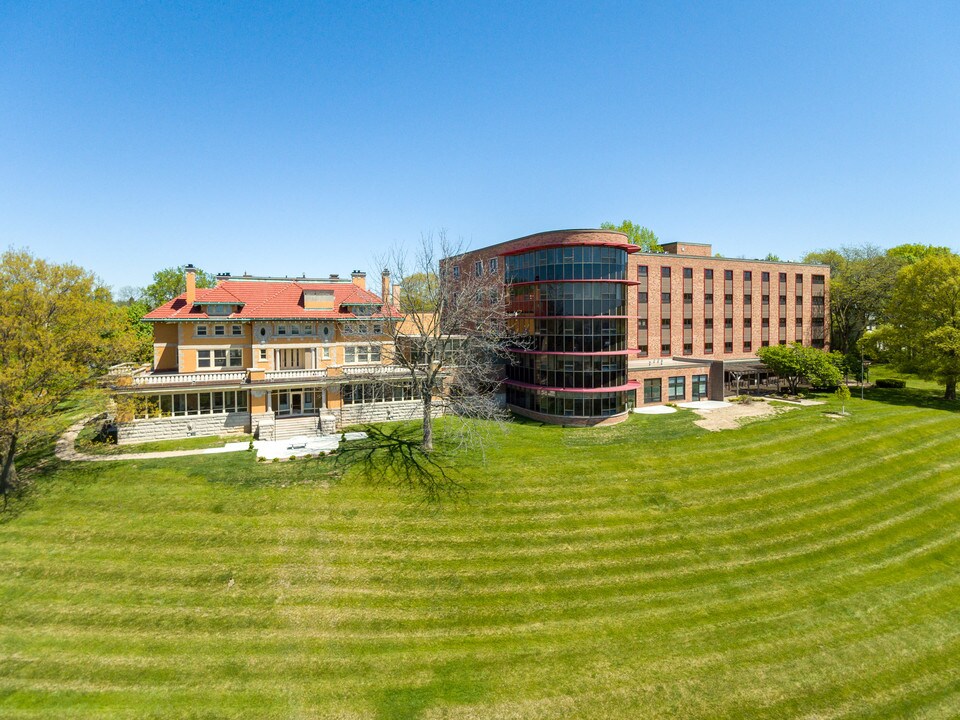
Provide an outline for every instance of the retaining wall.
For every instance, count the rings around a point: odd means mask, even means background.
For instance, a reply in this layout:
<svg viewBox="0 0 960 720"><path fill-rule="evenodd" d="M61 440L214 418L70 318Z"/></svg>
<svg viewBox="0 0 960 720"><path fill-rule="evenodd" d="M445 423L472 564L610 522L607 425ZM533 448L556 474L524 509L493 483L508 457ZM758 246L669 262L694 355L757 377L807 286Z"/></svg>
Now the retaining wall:
<svg viewBox="0 0 960 720"><path fill-rule="evenodd" d="M224 414L150 419L126 423L118 425L118 444L124 444L162 440L179 439L197 436L209 436L248 433L250 426L250 417L248 411Z"/></svg>

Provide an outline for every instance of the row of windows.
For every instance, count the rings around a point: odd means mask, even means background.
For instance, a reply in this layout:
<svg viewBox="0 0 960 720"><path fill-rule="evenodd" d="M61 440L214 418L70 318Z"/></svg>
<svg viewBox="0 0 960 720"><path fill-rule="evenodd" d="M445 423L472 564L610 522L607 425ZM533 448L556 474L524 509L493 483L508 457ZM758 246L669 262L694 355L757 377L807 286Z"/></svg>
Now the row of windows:
<svg viewBox="0 0 960 720"><path fill-rule="evenodd" d="M511 287L509 300L508 311L522 315L549 316L601 316L626 314L624 285L616 283L582 283L551 283L531 286L525 285Z"/></svg>
<svg viewBox="0 0 960 720"><path fill-rule="evenodd" d="M523 354L515 356L511 364L507 366L507 378L519 382L546 387L567 388L593 388L616 387L627 383L627 360L625 355L605 356L576 356Z"/></svg>
<svg viewBox="0 0 960 720"><path fill-rule="evenodd" d="M344 346L344 364L377 363L381 363L381 347L377 345L358 345L354 346Z"/></svg>
<svg viewBox="0 0 960 720"><path fill-rule="evenodd" d="M825 276L821 274L815 274L811 276L811 284L823 286L825 282ZM638 268L638 279L648 277L648 266L641 264ZM672 271L670 266L661 266L661 278L670 278ZM686 267L681 270L684 279L693 279L693 268ZM703 276L705 280L712 280L714 276L714 269L703 269ZM734 270L723 270L724 280L732 281L734 277ZM752 282L752 271L742 271L742 278L744 282ZM800 273L795 273L795 283L802 285L804 281L804 275ZM770 272L763 271L761 275L761 282L770 282ZM778 280L782 283L787 283L787 272L780 272Z"/></svg>
<svg viewBox="0 0 960 720"><path fill-rule="evenodd" d="M818 308L822 314L825 306L825 296L812 296L812 306L815 312ZM649 303L649 293L641 290L638 294L638 304L643 305ZM660 292L661 304L670 304L672 300L672 292ZM682 294L683 304L692 304L694 295L690 292L686 292ZM741 298L744 306L752 305L752 293L744 293ZM711 305L714 301L714 293L703 293L704 304ZM733 293L725 293L724 298L724 304L729 305L733 304L734 297ZM761 305L769 305L770 294L762 294L761 299ZM796 307L801 307L804 302L803 295L796 295L795 300ZM788 295L779 295L779 305L786 306Z"/></svg>
<svg viewBox="0 0 960 720"><path fill-rule="evenodd" d="M248 408L247 391L214 391L210 392L175 393L151 395L139 395L133 397L133 412L136 419L222 414L236 412L246 412Z"/></svg>
<svg viewBox="0 0 960 720"><path fill-rule="evenodd" d="M386 402L396 402L419 399L421 398L420 386L408 381L395 383L371 383L344 385L342 389L342 397L344 405L361 404L368 404Z"/></svg>
<svg viewBox="0 0 960 720"><path fill-rule="evenodd" d="M214 350L199 350L197 353L197 368L204 368L243 367L242 349L216 349Z"/></svg>
<svg viewBox="0 0 960 720"><path fill-rule="evenodd" d="M271 408L279 416L310 414L323 407L323 390L314 388L292 388L271 391Z"/></svg>
<svg viewBox="0 0 960 720"><path fill-rule="evenodd" d="M585 353L626 350L626 319L542 319L531 322L519 323L521 330L526 329L532 333L528 349L546 352L570 352Z"/></svg>
<svg viewBox="0 0 960 720"><path fill-rule="evenodd" d="M672 356L672 345L668 342L660 344L660 355L664 357ZM824 338L814 335L811 339L811 347L822 349L825 345ZM649 357L649 345L645 343L638 343L639 357ZM709 355L714 353L714 343L706 340L703 344L703 353ZM684 343L682 347L682 355L693 355L693 343ZM750 339L742 342L742 352L752 352L754 343ZM734 343L726 340L723 345L723 353L734 353ZM769 340L765 339L760 342L760 347L766 347L771 344ZM779 345L786 345L788 341L784 338L780 338ZM799 332L795 338L795 342L803 342Z"/></svg>
<svg viewBox="0 0 960 720"><path fill-rule="evenodd" d="M510 283L541 281L583 279L625 279L626 275L627 255L626 251L618 248L602 246L567 246L558 248L549 248L506 257L505 282Z"/></svg>
<svg viewBox="0 0 960 720"><path fill-rule="evenodd" d="M643 400L645 404L662 402L663 378L658 378L644 379L643 394ZM667 377L667 401L682 401L686 399L686 379L682 376ZM691 399L695 401L708 397L708 374L691 376Z"/></svg>
<svg viewBox="0 0 960 720"><path fill-rule="evenodd" d="M548 391L538 391L508 386L506 391L507 403L514 406L547 415L567 417L595 418L612 416L626 411L626 404L631 393L621 392L579 394L573 393L560 394Z"/></svg>
<svg viewBox="0 0 960 720"><path fill-rule="evenodd" d="M195 336L199 337L216 336L227 336L229 331L229 335L234 336L243 336L243 328L241 324L223 325L217 325L209 326L205 324L197 324L195 327Z"/></svg>

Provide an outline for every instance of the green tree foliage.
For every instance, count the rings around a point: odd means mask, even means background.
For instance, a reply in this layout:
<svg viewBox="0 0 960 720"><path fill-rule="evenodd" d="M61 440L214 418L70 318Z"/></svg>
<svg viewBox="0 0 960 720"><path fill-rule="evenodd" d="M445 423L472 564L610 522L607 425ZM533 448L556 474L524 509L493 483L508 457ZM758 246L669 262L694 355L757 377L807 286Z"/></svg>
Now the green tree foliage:
<svg viewBox="0 0 960 720"><path fill-rule="evenodd" d="M953 253L948 247L911 243L913 244L902 244L889 249L887 253L890 257L896 259L900 264L905 265L913 264L932 255L936 255L945 256Z"/></svg>
<svg viewBox="0 0 960 720"><path fill-rule="evenodd" d="M437 304L436 300L439 283L439 279L434 270L427 272L414 272L403 278L399 292L399 304L411 312L432 312L436 310Z"/></svg>
<svg viewBox="0 0 960 720"><path fill-rule="evenodd" d="M629 220L624 220L619 224L608 222L601 223L601 229L613 230L625 233L631 243L636 245L646 252L663 252L659 239L655 233L647 227L638 225Z"/></svg>
<svg viewBox="0 0 960 720"><path fill-rule="evenodd" d="M960 255L932 253L915 263L904 267L898 272L887 312L888 322L864 338L864 348L868 354L888 360L902 371L915 373L927 379L935 379L945 385L945 400L956 400L956 388L960 373Z"/></svg>
<svg viewBox="0 0 960 720"><path fill-rule="evenodd" d="M132 361L140 363L153 362L153 326L142 319L151 309L145 299L138 299L121 306L125 314L131 338L128 358Z"/></svg>
<svg viewBox="0 0 960 720"><path fill-rule="evenodd" d="M836 363L836 358L821 350L803 346L800 342L789 345L777 345L760 348L757 353L764 365L786 383L791 394L796 394L799 384L805 381L816 387L827 388L836 386L841 381L841 373Z"/></svg>
<svg viewBox="0 0 960 720"><path fill-rule="evenodd" d="M845 383L841 383L837 388L835 392L835 396L841 404L841 415L845 415L845 403L850 399L851 395L849 388Z"/></svg>
<svg viewBox="0 0 960 720"><path fill-rule="evenodd" d="M142 296L151 310L158 307L186 291L185 276L185 266L178 266L161 269L154 273L152 283L145 288ZM196 288L212 288L216 283L216 276L196 268Z"/></svg>
<svg viewBox="0 0 960 720"><path fill-rule="evenodd" d="M10 250L0 255L0 464L0 485L5 503L9 491L17 485L15 458L18 450L45 433L46 422L59 404L73 392L99 375L114 360L123 356L130 344L128 324L123 310L113 302L109 290L99 284L93 275L72 264L53 264L33 257L25 251Z"/></svg>
<svg viewBox="0 0 960 720"><path fill-rule="evenodd" d="M813 252L805 256L804 261L828 264L831 269L830 302L831 328L831 347L845 354L854 353L859 339L870 327L875 326L883 321L901 261L876 247L865 245Z"/></svg>
<svg viewBox="0 0 960 720"><path fill-rule="evenodd" d="M773 262L782 262L781 258L777 255L773 253L769 253L765 256L764 261Z"/></svg>

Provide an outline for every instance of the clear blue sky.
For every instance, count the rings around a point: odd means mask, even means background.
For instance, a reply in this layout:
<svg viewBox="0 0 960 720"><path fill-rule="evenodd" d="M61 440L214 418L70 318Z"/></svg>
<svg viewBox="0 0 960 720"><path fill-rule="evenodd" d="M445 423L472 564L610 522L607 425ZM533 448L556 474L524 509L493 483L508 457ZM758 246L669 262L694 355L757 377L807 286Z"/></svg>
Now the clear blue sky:
<svg viewBox="0 0 960 720"><path fill-rule="evenodd" d="M0 2L0 247L26 247L50 260L79 262L115 287L146 284L156 268L192 262L208 270L286 275L372 270L375 255L442 226L474 247L548 229L591 226L628 218L649 226L665 241L708 242L725 255L798 257L808 250L841 244L926 242L960 248L960 3L465 3L188 3Z"/></svg>

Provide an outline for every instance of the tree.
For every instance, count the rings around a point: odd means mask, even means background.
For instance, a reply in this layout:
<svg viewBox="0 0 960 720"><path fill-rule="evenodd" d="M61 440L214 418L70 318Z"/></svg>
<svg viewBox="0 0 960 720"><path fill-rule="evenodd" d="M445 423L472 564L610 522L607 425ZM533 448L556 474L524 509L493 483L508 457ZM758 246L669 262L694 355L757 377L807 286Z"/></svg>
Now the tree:
<svg viewBox="0 0 960 720"><path fill-rule="evenodd" d="M764 261L771 262L782 262L781 258L777 255L773 253L769 253L765 256Z"/></svg>
<svg viewBox="0 0 960 720"><path fill-rule="evenodd" d="M869 329L883 322L897 272L901 265L899 260L873 245L843 247L839 250L826 250L807 253L803 262L817 262L829 265L831 269L830 303L831 325L831 347L846 355L855 352L859 338Z"/></svg>
<svg viewBox="0 0 960 720"><path fill-rule="evenodd" d="M841 374L833 358L827 353L821 350L803 346L800 342L789 345L777 345L760 348L757 353L764 365L786 383L791 394L796 394L799 384L803 381L810 382L813 386L823 388L836 386L841 381Z"/></svg>
<svg viewBox="0 0 960 720"><path fill-rule="evenodd" d="M887 311L889 321L864 339L865 349L872 355L887 359L902 371L915 373L926 379L935 379L945 385L944 400L956 400L956 388L960 373L960 255L932 253L915 263L904 267L898 273Z"/></svg>
<svg viewBox="0 0 960 720"><path fill-rule="evenodd" d="M56 407L77 389L97 377L114 358L125 350L129 337L123 311L113 303L108 289L99 284L93 275L74 265L49 263L26 252L9 250L0 257L0 463L0 485L6 506L8 493L17 485L16 458L18 450L44 433Z"/></svg>
<svg viewBox="0 0 960 720"><path fill-rule="evenodd" d="M400 284L399 297L400 304L410 311L421 312L432 312L436 310L435 301L435 289L439 281L435 272L431 270L426 272L414 272L402 279Z"/></svg>
<svg viewBox="0 0 960 720"><path fill-rule="evenodd" d="M653 231L644 226L636 225L631 220L623 220L619 225L609 222L604 222L600 224L601 229L614 230L625 233L631 243L638 246L645 252L663 252L659 239Z"/></svg>
<svg viewBox="0 0 960 720"><path fill-rule="evenodd" d="M506 414L495 398L500 386L501 365L515 337L510 326L500 274L464 272L455 276L450 267L439 267L440 259L464 256L463 242L451 242L443 231L436 237L425 235L412 253L398 247L381 264L394 277L408 278L418 276L422 278L415 293L402 291L398 297L400 320L382 323L387 339L382 346L382 361L399 369L399 375L413 384L422 403L422 436L420 445L423 452L430 453L434 448L433 418L435 398L441 397L454 416L463 419L499 419ZM356 376L359 381L388 383L391 377L384 377L382 367L372 374ZM472 426L466 422L459 436L467 439Z"/></svg>
<svg viewBox="0 0 960 720"><path fill-rule="evenodd" d="M841 415L845 415L845 402L849 400L851 396L849 388L845 383L841 383L837 388L834 394L841 403Z"/></svg>
<svg viewBox="0 0 960 720"><path fill-rule="evenodd" d="M942 246L937 246L914 243L909 243L896 246L887 250L887 255L896 260L903 265L913 264L931 255L937 255L944 256L952 254L950 248Z"/></svg>
<svg viewBox="0 0 960 720"><path fill-rule="evenodd" d="M147 303L150 309L156 308L185 292L186 288L185 279L186 267L182 266L163 268L154 273L152 283L145 288L142 297ZM213 288L216 283L216 276L196 268L196 288Z"/></svg>

